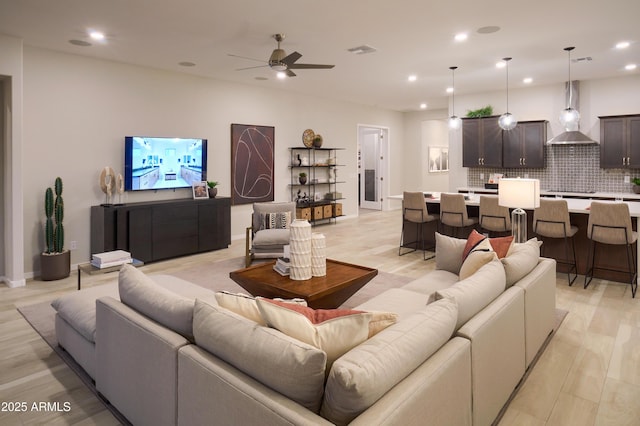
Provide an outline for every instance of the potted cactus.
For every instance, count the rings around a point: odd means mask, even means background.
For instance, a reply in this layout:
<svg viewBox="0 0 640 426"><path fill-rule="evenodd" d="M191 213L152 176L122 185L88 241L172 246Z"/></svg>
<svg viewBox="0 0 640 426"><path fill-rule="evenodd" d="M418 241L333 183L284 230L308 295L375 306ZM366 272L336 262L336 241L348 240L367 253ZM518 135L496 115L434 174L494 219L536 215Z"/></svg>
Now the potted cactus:
<svg viewBox="0 0 640 426"><path fill-rule="evenodd" d="M70 274L70 251L64 249L64 229L63 225L64 209L64 205L62 197L63 184L61 178L57 177L55 181L55 200L54 197L54 191L50 187L45 190L45 238L46 250L40 255L41 265L41 279L45 281L56 280L68 277Z"/></svg>

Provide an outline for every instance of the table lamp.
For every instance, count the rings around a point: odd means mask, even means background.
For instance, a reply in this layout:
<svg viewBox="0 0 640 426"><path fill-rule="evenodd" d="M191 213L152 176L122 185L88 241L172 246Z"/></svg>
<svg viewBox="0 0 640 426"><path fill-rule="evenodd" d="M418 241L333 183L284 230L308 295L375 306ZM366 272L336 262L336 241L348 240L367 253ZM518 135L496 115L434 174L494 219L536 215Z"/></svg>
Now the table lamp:
<svg viewBox="0 0 640 426"><path fill-rule="evenodd" d="M527 219L525 209L533 209L540 206L540 183L538 179L522 179L518 178L514 179L508 179L504 178L499 180L498 185L498 205L515 209L512 212L512 233L515 243L523 243L527 241Z"/></svg>

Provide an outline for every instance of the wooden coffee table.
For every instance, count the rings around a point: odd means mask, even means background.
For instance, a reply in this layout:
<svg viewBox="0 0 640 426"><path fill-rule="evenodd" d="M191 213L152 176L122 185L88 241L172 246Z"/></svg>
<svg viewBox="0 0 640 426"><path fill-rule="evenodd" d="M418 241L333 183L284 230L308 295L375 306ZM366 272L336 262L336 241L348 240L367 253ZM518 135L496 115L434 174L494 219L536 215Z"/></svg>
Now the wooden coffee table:
<svg viewBox="0 0 640 426"><path fill-rule="evenodd" d="M377 275L377 269L370 268L333 260L327 258L326 265L326 275L322 277L313 277L307 280L292 280L287 276L283 276L273 270L275 261L257 265L251 267L230 272L229 277L254 296L288 298L302 298L306 300L308 305L313 308L332 309L339 306Z"/></svg>

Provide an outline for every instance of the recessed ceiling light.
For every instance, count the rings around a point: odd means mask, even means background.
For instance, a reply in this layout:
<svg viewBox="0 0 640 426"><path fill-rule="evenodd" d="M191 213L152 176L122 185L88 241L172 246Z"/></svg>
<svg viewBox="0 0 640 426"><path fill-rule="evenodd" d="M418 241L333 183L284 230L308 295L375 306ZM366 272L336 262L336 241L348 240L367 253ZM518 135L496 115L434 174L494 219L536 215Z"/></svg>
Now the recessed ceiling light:
<svg viewBox="0 0 640 426"><path fill-rule="evenodd" d="M448 87L446 90L447 93L452 93L454 92L454 88L452 87Z"/></svg>
<svg viewBox="0 0 640 426"><path fill-rule="evenodd" d="M523 83L528 84L532 83L533 79L531 77L527 77L523 79Z"/></svg>
<svg viewBox="0 0 640 426"><path fill-rule="evenodd" d="M468 36L468 34L466 33L459 33L455 35L454 39L459 42L467 40Z"/></svg>
<svg viewBox="0 0 640 426"><path fill-rule="evenodd" d="M497 67L495 68L502 68L506 66L506 62L502 60L502 61L497 62L495 66Z"/></svg>
<svg viewBox="0 0 640 426"><path fill-rule="evenodd" d="M415 82L417 80L417 76L415 75L409 75L408 77L408 81L411 82Z"/></svg>
<svg viewBox="0 0 640 426"><path fill-rule="evenodd" d="M634 70L638 67L637 66L636 64L629 64L625 66L625 70L630 70L628 71Z"/></svg>
<svg viewBox="0 0 640 426"><path fill-rule="evenodd" d="M77 46L86 47L91 46L92 44L83 40L71 39L73 40L69 40L69 43Z"/></svg>
<svg viewBox="0 0 640 426"><path fill-rule="evenodd" d="M265 81L269 79L268 78L260 76L256 76L258 77L255 77L255 80L261 81Z"/></svg>
<svg viewBox="0 0 640 426"><path fill-rule="evenodd" d="M626 41L624 41L616 44L616 49L624 49L629 47L630 45L630 43Z"/></svg>
<svg viewBox="0 0 640 426"><path fill-rule="evenodd" d="M285 72L281 71L277 72L277 78L280 79L286 79L287 76Z"/></svg>
<svg viewBox="0 0 640 426"><path fill-rule="evenodd" d="M196 64L192 62L186 61L182 61L184 62L179 62L179 65L185 67L194 67Z"/></svg>
<svg viewBox="0 0 640 426"><path fill-rule="evenodd" d="M477 30L477 33L482 34L489 34L497 32L501 29L500 28L499 26L484 26L486 27L482 27Z"/></svg>
<svg viewBox="0 0 640 426"><path fill-rule="evenodd" d="M425 109L427 108L427 104L425 103L421 103L420 105L420 109Z"/></svg>
<svg viewBox="0 0 640 426"><path fill-rule="evenodd" d="M104 33L97 31L91 31L90 30L89 35L91 39L100 41L105 39L105 37Z"/></svg>

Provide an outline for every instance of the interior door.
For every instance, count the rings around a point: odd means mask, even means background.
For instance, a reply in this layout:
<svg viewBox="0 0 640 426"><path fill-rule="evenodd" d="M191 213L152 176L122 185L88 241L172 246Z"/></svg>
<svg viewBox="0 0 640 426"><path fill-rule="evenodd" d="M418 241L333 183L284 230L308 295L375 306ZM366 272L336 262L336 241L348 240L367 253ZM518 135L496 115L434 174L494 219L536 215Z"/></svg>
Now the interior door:
<svg viewBox="0 0 640 426"><path fill-rule="evenodd" d="M368 127L361 127L359 133L359 164L360 186L360 207L367 209L382 210L382 195L384 176L383 160L384 158L383 152L386 142L387 130L382 128Z"/></svg>

